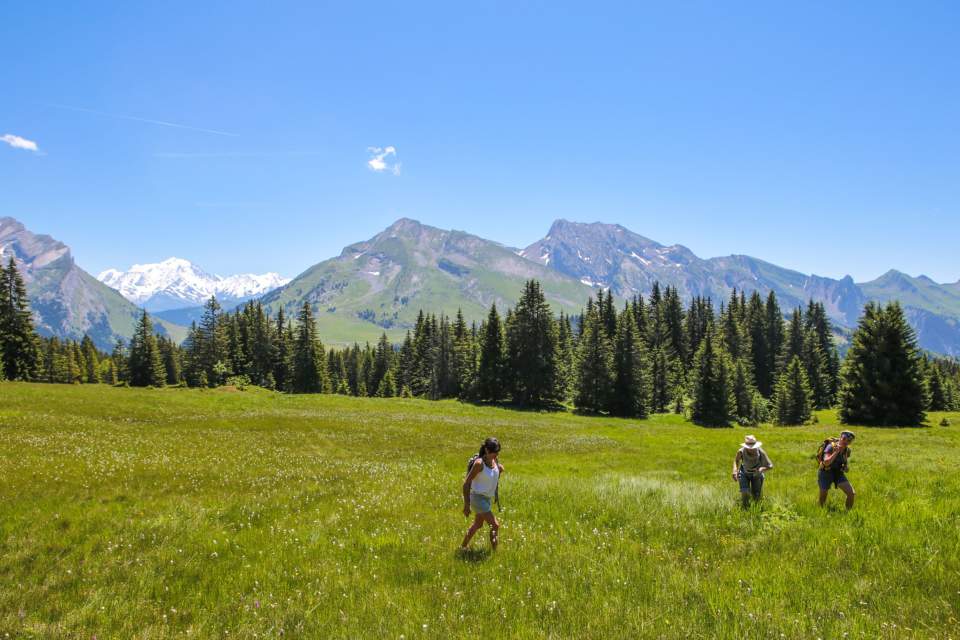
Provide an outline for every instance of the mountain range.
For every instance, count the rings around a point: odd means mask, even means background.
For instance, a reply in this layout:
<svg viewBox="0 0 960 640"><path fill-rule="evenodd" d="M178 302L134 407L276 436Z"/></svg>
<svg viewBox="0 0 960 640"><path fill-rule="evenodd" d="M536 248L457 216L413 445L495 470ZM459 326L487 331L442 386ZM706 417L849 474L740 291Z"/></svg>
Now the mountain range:
<svg viewBox="0 0 960 640"><path fill-rule="evenodd" d="M97 280L118 291L128 300L152 313L200 306L212 296L216 296L219 302L226 307L235 305L268 292L291 281L275 273L257 274L242 274L225 277L208 273L187 260L172 257L159 263L133 265L128 271L109 269L99 273Z"/></svg>
<svg viewBox="0 0 960 640"><path fill-rule="evenodd" d="M855 326L866 301L900 301L924 349L960 357L960 282L941 285L924 276L914 277L892 270L872 281L856 283L848 276L839 279L803 274L743 254L703 259L682 245L665 246L618 225L556 220L544 238L520 250L461 231L438 229L404 217L370 239L348 246L337 256L318 263L284 284L278 275L244 276L250 287L282 285L263 294L242 288L218 290L211 288L231 279L207 275L185 260L171 259L157 265L141 265L124 274L110 270L100 277L123 288L141 304L170 305L156 314L164 330L176 336L184 329L169 321L172 317L187 323L198 308L186 306L214 294L229 301L258 295L271 314L282 308L292 318L305 300L314 308L320 338L331 344L375 339L384 331L397 341L415 321L419 309L452 315L460 308L468 320L483 320L494 301L502 311L517 301L525 280L536 277L555 312L577 313L600 286L624 300L638 293L647 294L655 281L676 287L684 299L705 295L718 302L727 300L733 288L744 291L775 292L785 313L811 299L822 302L840 334ZM0 255L12 246L19 262L28 257L28 284L41 331L74 337L84 325L100 336L129 335L136 306L73 264L68 247L45 236L34 236L11 218L0 218ZM159 274L180 274L179 285Z"/></svg>

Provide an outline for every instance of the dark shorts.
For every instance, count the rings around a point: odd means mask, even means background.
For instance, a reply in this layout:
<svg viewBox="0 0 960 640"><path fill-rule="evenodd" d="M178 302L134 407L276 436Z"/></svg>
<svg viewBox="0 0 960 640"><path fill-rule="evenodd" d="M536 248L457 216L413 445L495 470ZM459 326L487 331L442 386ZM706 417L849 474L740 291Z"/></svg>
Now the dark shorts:
<svg viewBox="0 0 960 640"><path fill-rule="evenodd" d="M761 495L764 478L763 473L756 473L750 474L745 472L741 469L738 473L738 479L741 493L750 493L757 498Z"/></svg>
<svg viewBox="0 0 960 640"><path fill-rule="evenodd" d="M830 489L831 485L838 487L841 485L849 482L846 477L844 472L840 469L820 469L818 472L818 485L822 491L826 491Z"/></svg>

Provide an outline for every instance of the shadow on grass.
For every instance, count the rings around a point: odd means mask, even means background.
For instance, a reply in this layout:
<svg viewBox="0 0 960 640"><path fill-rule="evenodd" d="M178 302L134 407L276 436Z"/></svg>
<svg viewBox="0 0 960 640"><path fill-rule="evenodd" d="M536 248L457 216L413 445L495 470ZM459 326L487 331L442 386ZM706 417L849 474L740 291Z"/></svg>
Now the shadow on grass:
<svg viewBox="0 0 960 640"><path fill-rule="evenodd" d="M479 563L487 561L492 555L492 550L486 547L480 548L458 549L455 553L456 558L462 562L473 563Z"/></svg>
<svg viewBox="0 0 960 640"><path fill-rule="evenodd" d="M571 412L570 408L565 405L558 403L550 403L541 405L537 404L517 404L506 401L488 401L462 400L461 403L479 407L492 407L511 410L520 412L537 413L567 413Z"/></svg>

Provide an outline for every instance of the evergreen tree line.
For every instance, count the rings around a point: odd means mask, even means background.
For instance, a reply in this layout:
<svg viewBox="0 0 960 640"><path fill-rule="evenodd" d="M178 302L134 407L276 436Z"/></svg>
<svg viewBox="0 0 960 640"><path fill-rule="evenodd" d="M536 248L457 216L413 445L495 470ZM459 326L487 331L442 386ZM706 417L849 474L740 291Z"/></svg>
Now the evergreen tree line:
<svg viewBox="0 0 960 640"><path fill-rule="evenodd" d="M171 344L152 346L145 313L130 349L130 384L140 384L153 373L154 384L165 376L168 384L178 379L191 387L249 383L295 393L336 393L358 396L448 398L487 402L508 402L523 406L556 406L572 403L578 410L632 417L671 411L688 414L696 423L708 425L770 421L780 424L800 424L810 419L813 411L842 404L841 417L849 422L917 421L925 410L950 410L957 407L959 370L951 361L922 358L898 305L868 306L854 338L850 356L842 368L823 304L812 302L785 317L773 292L763 297L735 291L717 312L708 298L695 298L684 308L676 289L655 284L649 297L637 296L618 309L612 296L601 291L576 318L553 315L537 281L529 281L517 305L502 315L494 303L484 322L468 324L460 311L454 318L422 312L398 347L383 334L377 344L326 350L317 335L311 307L305 303L295 322L281 312L273 319L254 301L232 313L223 313L215 299L208 301L201 323L193 327L182 349ZM887 405L868 413L856 408L856 399L866 394L863 406L875 404L877 383L919 399L918 412ZM862 372L905 372L906 382L870 381ZM873 357L872 365L855 364L865 357ZM911 375L918 391L909 395ZM138 367L147 373L134 381ZM886 329L871 328L882 320ZM139 349L149 355L132 357Z"/></svg>
<svg viewBox="0 0 960 640"><path fill-rule="evenodd" d="M357 396L447 398L538 407L572 404L580 411L635 417L664 412L686 413L695 422L707 425L773 423L798 424L809 420L813 410L837 406L845 422L911 424L923 419L924 410L960 410L960 366L956 361L923 357L898 304L867 305L842 367L823 305L812 301L785 317L773 292L764 297L735 290L717 312L709 298L696 297L685 308L676 289L655 283L648 298L638 295L617 309L613 296L600 290L578 317L554 316L537 281L527 281L519 301L503 315L493 303L484 322L468 324L460 311L454 318L422 312L400 345L392 345L384 332L377 344L327 350L318 337L312 307L305 302L294 320L281 311L272 318L256 300L228 313L211 297L181 346L155 333L148 313L142 312L129 345L119 340L111 354L99 353L88 336L79 342L36 338L22 281L13 262L0 272L0 372L8 379L90 383L99 382L140 386L184 385L194 387L249 384L294 393L337 393Z"/></svg>

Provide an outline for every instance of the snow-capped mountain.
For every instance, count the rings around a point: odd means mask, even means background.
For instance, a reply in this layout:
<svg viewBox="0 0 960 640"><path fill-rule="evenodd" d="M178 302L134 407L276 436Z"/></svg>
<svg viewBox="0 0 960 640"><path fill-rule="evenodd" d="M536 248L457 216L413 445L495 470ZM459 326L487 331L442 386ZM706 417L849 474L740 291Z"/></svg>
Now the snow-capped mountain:
<svg viewBox="0 0 960 640"><path fill-rule="evenodd" d="M273 272L260 275L252 274L241 274L224 277L210 274L185 259L172 257L159 263L134 265L127 271L109 269L99 274L96 279L120 292L126 299L152 312L195 307L201 305L213 295L223 304L238 303L250 298L262 295L291 281Z"/></svg>

